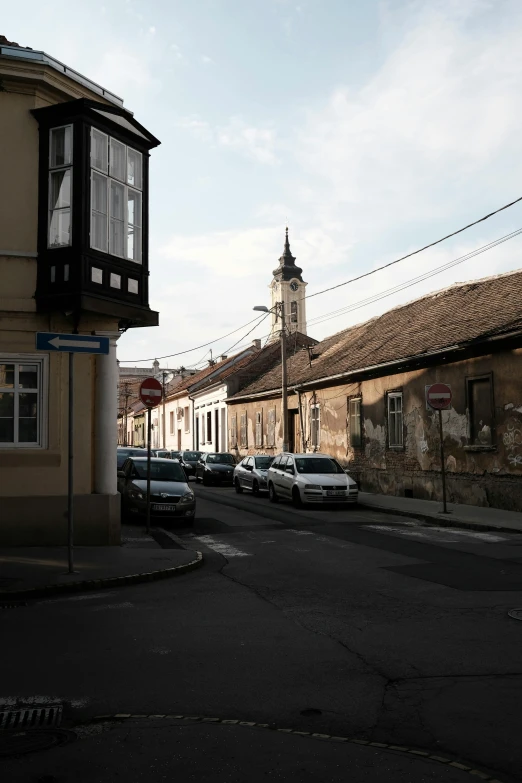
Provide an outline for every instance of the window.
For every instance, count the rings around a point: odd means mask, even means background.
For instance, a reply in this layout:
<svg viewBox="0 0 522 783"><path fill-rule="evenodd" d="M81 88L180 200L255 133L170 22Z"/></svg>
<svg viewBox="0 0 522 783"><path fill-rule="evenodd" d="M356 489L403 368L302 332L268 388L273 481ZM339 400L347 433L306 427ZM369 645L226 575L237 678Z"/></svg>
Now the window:
<svg viewBox="0 0 522 783"><path fill-rule="evenodd" d="M169 414L169 422L170 434L174 434L174 413L172 410Z"/></svg>
<svg viewBox="0 0 522 783"><path fill-rule="evenodd" d="M255 439L255 443L256 447L261 447L263 444L262 418L262 411L256 411L256 422Z"/></svg>
<svg viewBox="0 0 522 783"><path fill-rule="evenodd" d="M91 132L91 230L90 244L92 248L141 263L142 255L142 196L141 191L143 179L142 172L142 154L128 147L92 127ZM128 289L132 294L138 291L131 289L129 279Z"/></svg>
<svg viewBox="0 0 522 783"><path fill-rule="evenodd" d="M350 445L354 448L360 447L362 445L361 422L361 398L357 399L349 399L349 421Z"/></svg>
<svg viewBox="0 0 522 783"><path fill-rule="evenodd" d="M247 416L246 412L241 414L240 427L240 443L241 447L247 447Z"/></svg>
<svg viewBox="0 0 522 783"><path fill-rule="evenodd" d="M297 323L298 321L298 306L296 301L292 301L290 304L290 319L291 323Z"/></svg>
<svg viewBox="0 0 522 783"><path fill-rule="evenodd" d="M267 436L267 446L274 447L275 443L275 426L276 412L274 408L268 411Z"/></svg>
<svg viewBox="0 0 522 783"><path fill-rule="evenodd" d="M72 173L72 150L73 126L70 125L50 130L49 181L49 206L48 247L53 248L71 245Z"/></svg>
<svg viewBox="0 0 522 783"><path fill-rule="evenodd" d="M189 433L190 431L190 411L189 406L185 406L187 407L184 407L184 415L185 433Z"/></svg>
<svg viewBox="0 0 522 783"><path fill-rule="evenodd" d="M43 447L43 428L42 424L43 402L43 385L42 378L44 363L44 359L28 357L14 359L0 356L0 448L11 447Z"/></svg>
<svg viewBox="0 0 522 783"><path fill-rule="evenodd" d="M467 394L469 417L470 445L475 446L493 446L493 431L494 427L492 397L492 376L489 375L480 377L467 379Z"/></svg>
<svg viewBox="0 0 522 783"><path fill-rule="evenodd" d="M319 405L311 405L311 445L315 448L319 447L320 441L320 409Z"/></svg>
<svg viewBox="0 0 522 783"><path fill-rule="evenodd" d="M203 447L205 444L205 418L203 413L201 416L201 428L200 432L201 434L200 439L200 443Z"/></svg>
<svg viewBox="0 0 522 783"><path fill-rule="evenodd" d="M212 412L208 411L206 415L207 427L207 442L211 444L212 438Z"/></svg>
<svg viewBox="0 0 522 783"><path fill-rule="evenodd" d="M403 399L402 392L390 392L387 396L388 422L388 446L391 448L401 448L403 445Z"/></svg>
<svg viewBox="0 0 522 783"><path fill-rule="evenodd" d="M231 417L231 425L230 434L231 444L231 448L237 448L237 414L233 414Z"/></svg>

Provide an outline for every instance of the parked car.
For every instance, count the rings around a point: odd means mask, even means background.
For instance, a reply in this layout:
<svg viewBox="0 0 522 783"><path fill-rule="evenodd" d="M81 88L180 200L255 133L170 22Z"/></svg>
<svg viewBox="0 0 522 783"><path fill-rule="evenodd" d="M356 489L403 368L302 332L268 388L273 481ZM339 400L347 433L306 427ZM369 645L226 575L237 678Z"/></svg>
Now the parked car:
<svg viewBox="0 0 522 783"><path fill-rule="evenodd" d="M117 468L119 471L122 467L126 459L131 456L147 456L147 450L142 448L134 447L127 447L117 446Z"/></svg>
<svg viewBox="0 0 522 783"><path fill-rule="evenodd" d="M196 472L196 468L197 464L203 453L204 452L198 451L182 451L181 456L180 463L186 472L187 476L195 476Z"/></svg>
<svg viewBox="0 0 522 783"><path fill-rule="evenodd" d="M224 453L204 453L197 464L196 469L196 482L203 481L204 486L213 483L220 484L233 482L233 475L235 463L235 459L232 454Z"/></svg>
<svg viewBox="0 0 522 783"><path fill-rule="evenodd" d="M154 455L159 458L172 459L177 459L179 462L181 458L181 453L180 451L165 449L154 449Z"/></svg>
<svg viewBox="0 0 522 783"><path fill-rule="evenodd" d="M281 499L291 499L296 507L309 503L332 503L355 504L358 498L358 490L357 483L352 479L335 459L325 454L318 453L308 454L293 454L283 453L275 458L268 471L268 483L269 497L272 502L277 502Z"/></svg>
<svg viewBox="0 0 522 783"><path fill-rule="evenodd" d="M267 472L274 459L273 456L260 455L246 457L237 464L234 470L234 484L235 490L238 494L242 493L244 489L250 490L255 496L261 491L267 491L268 487Z"/></svg>
<svg viewBox="0 0 522 783"><path fill-rule="evenodd" d="M151 516L166 518L173 517L182 517L186 524L192 524L195 518L196 504L195 496L188 484L187 476L179 463L172 460L157 458L151 458L151 478L150 482L151 502ZM147 457L131 457L127 458L118 474L118 490L121 494L122 504L122 516L138 517L146 514L147 470Z"/></svg>

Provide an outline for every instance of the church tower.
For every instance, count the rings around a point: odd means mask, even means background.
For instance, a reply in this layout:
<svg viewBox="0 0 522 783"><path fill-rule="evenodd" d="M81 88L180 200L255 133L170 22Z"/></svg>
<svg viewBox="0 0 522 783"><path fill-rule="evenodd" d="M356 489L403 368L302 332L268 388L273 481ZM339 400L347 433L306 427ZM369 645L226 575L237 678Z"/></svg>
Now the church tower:
<svg viewBox="0 0 522 783"><path fill-rule="evenodd" d="M272 329L270 341L278 339L281 327L279 318L275 310L276 303L284 302L285 318L288 334L298 331L303 334L307 334L305 290L307 283L302 280L302 269L295 264L295 258L291 253L288 234L288 227L286 227L285 242L283 254L279 260L279 266L273 272L273 279L270 285L271 292L272 320Z"/></svg>

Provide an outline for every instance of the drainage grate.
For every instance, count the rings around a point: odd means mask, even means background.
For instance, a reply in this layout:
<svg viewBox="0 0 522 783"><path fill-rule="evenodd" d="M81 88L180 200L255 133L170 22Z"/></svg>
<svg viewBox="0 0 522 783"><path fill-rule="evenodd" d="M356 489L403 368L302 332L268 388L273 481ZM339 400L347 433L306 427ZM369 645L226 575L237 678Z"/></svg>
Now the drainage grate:
<svg viewBox="0 0 522 783"><path fill-rule="evenodd" d="M9 731L23 729L51 727L56 727L60 725L62 716L62 705L52 705L43 707L33 707L5 710L0 710L0 731Z"/></svg>

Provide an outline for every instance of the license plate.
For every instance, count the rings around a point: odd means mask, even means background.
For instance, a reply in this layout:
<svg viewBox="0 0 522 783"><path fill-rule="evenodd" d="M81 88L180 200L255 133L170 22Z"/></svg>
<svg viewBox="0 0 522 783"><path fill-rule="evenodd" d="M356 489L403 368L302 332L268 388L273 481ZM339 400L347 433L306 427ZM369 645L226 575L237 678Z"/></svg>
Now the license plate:
<svg viewBox="0 0 522 783"><path fill-rule="evenodd" d="M345 492L341 490L327 490L326 493L327 496L345 496Z"/></svg>
<svg viewBox="0 0 522 783"><path fill-rule="evenodd" d="M152 504L152 510L161 511L172 511L172 512L176 511L176 505L172 504Z"/></svg>

